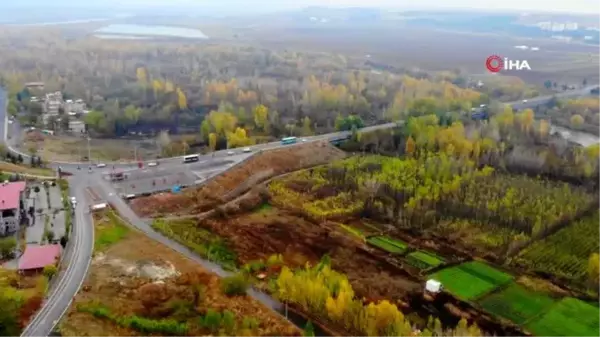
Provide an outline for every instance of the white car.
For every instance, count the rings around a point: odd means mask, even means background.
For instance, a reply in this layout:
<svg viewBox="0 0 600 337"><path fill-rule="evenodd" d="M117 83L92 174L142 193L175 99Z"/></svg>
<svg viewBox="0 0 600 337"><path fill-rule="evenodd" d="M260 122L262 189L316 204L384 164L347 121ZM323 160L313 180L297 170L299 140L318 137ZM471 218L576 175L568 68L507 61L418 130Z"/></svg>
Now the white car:
<svg viewBox="0 0 600 337"><path fill-rule="evenodd" d="M251 148L247 147L243 149L243 152L246 153L251 152Z"/></svg>
<svg viewBox="0 0 600 337"><path fill-rule="evenodd" d="M231 155L229 156L236 154L232 151L228 151L227 154L227 155Z"/></svg>
<svg viewBox="0 0 600 337"><path fill-rule="evenodd" d="M106 167L106 164L104 163L99 163L95 166L97 166L97 168L102 168Z"/></svg>
<svg viewBox="0 0 600 337"><path fill-rule="evenodd" d="M70 200L72 205L75 206L77 203L77 201L75 197L73 195Z"/></svg>
<svg viewBox="0 0 600 337"><path fill-rule="evenodd" d="M302 137L301 142L307 142L307 139L303 138Z"/></svg>
<svg viewBox="0 0 600 337"><path fill-rule="evenodd" d="M526 99L522 100L522 103L527 103L528 101L529 100Z"/></svg>
<svg viewBox="0 0 600 337"><path fill-rule="evenodd" d="M159 164L156 162L150 162L149 164L148 162L148 167L155 167Z"/></svg>

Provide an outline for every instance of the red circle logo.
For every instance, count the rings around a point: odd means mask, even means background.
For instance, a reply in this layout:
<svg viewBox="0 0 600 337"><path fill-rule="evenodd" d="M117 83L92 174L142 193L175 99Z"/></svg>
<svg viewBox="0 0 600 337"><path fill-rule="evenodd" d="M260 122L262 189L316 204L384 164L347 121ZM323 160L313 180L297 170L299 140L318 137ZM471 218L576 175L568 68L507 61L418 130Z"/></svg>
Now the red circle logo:
<svg viewBox="0 0 600 337"><path fill-rule="evenodd" d="M496 73L503 69L504 67L503 59L499 56L497 55L493 55L488 57L485 64L487 69L491 72Z"/></svg>

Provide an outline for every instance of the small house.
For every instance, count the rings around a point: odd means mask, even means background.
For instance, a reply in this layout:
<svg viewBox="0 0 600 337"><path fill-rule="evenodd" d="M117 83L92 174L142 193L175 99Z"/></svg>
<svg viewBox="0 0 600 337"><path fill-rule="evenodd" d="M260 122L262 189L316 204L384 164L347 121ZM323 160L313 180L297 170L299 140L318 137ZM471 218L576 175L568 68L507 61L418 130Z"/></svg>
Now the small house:
<svg viewBox="0 0 600 337"><path fill-rule="evenodd" d="M436 294L442 291L443 289L442 283L438 281L433 279L428 279L425 286L425 291L434 294Z"/></svg>

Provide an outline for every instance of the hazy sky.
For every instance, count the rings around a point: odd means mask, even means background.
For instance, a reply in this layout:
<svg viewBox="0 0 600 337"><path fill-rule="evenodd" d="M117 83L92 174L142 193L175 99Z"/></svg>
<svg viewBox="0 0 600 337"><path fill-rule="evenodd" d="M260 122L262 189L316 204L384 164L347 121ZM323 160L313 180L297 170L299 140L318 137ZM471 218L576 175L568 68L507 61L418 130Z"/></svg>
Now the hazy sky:
<svg viewBox="0 0 600 337"><path fill-rule="evenodd" d="M251 13L268 12L296 9L312 6L341 7L377 7L395 9L466 9L536 11L565 12L574 12L600 15L600 0L416 0L280 0L88 0L84 1L80 0L0 0L0 11L4 8L27 7L46 7L50 6L88 8L92 7L111 8L152 8L156 6L181 9L189 9L193 7L201 11L215 10L221 12Z"/></svg>
<svg viewBox="0 0 600 337"><path fill-rule="evenodd" d="M277 10L299 8L310 6L357 7L415 8L431 9L440 8L457 8L492 9L504 10L508 9L517 10L556 11L576 12L594 14L600 14L600 0L594 0L421 0L417 1L399 0L221 0L217 1L213 0L121 0L121 4L126 2L144 4L154 3L159 4L173 4L177 3L186 4L206 5L210 7L216 7L241 6L247 8L271 10Z"/></svg>

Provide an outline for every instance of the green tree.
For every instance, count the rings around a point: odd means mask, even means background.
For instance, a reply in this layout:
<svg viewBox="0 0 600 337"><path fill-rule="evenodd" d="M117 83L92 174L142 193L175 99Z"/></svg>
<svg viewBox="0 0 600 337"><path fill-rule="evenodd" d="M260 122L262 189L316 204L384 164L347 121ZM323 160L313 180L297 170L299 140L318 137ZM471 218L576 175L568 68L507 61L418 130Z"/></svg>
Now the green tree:
<svg viewBox="0 0 600 337"><path fill-rule="evenodd" d="M306 324L304 328L303 335L304 336L315 336L314 328L312 322L309 320Z"/></svg>
<svg viewBox="0 0 600 337"><path fill-rule="evenodd" d="M0 335L5 336L16 336L20 334L20 330L18 322L18 316L21 305L21 303L15 295L7 289L0 293L0 308L2 308L0 311Z"/></svg>
<svg viewBox="0 0 600 337"><path fill-rule="evenodd" d="M141 115L141 109L138 108L133 105L129 105L125 108L124 113L124 115L126 119L128 124L133 125L137 123Z"/></svg>
<svg viewBox="0 0 600 337"><path fill-rule="evenodd" d="M593 286L597 287L599 283L600 279L600 261L599 257L600 257L598 253L592 253L589 258L588 263L587 272L589 281Z"/></svg>
<svg viewBox="0 0 600 337"><path fill-rule="evenodd" d="M45 236L47 240L49 243L53 242L54 238L55 238L55 234L52 230L48 230L47 232L46 230Z"/></svg>
<svg viewBox="0 0 600 337"><path fill-rule="evenodd" d="M269 112L267 107L261 104L256 106L253 110L254 122L258 129L265 129L268 122Z"/></svg>
<svg viewBox="0 0 600 337"><path fill-rule="evenodd" d="M58 270L56 266L52 264L53 265L48 265L43 268L43 273L46 278L50 279L56 274Z"/></svg>
<svg viewBox="0 0 600 337"><path fill-rule="evenodd" d="M217 142L217 138L218 138L216 133L210 133L208 137L209 143L209 147L211 151L215 151L216 150Z"/></svg>
<svg viewBox="0 0 600 337"><path fill-rule="evenodd" d="M303 118L302 123L302 134L305 136L310 136L314 133L313 132L311 128L311 121L309 117L307 116Z"/></svg>
<svg viewBox="0 0 600 337"><path fill-rule="evenodd" d="M15 248L17 247L17 242L15 238L13 237L8 237L0 239L0 255L4 258L9 258L13 256Z"/></svg>
<svg viewBox="0 0 600 337"><path fill-rule="evenodd" d="M200 129L200 136L203 141L209 141L209 136L211 132L211 127L210 122L206 119L204 119L201 124Z"/></svg>
<svg viewBox="0 0 600 337"><path fill-rule="evenodd" d="M551 89L552 87L552 81L548 80L547 79L544 83L545 88L547 89Z"/></svg>
<svg viewBox="0 0 600 337"><path fill-rule="evenodd" d="M584 124L584 120L582 116L578 114L576 114L572 116L570 120L572 126L576 128L577 128Z"/></svg>
<svg viewBox="0 0 600 337"><path fill-rule="evenodd" d="M223 293L229 296L236 296L245 295L248 288L250 284L246 276L240 273L232 276L226 277L221 280L221 288Z"/></svg>

